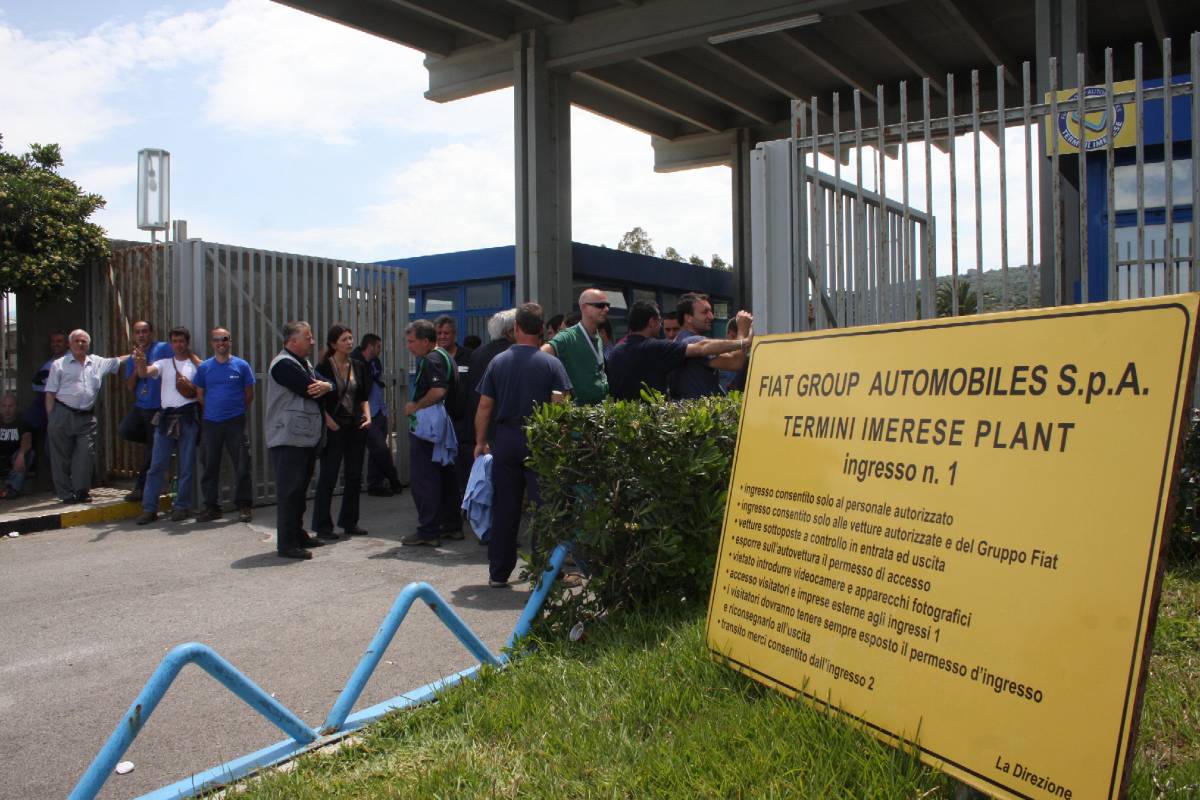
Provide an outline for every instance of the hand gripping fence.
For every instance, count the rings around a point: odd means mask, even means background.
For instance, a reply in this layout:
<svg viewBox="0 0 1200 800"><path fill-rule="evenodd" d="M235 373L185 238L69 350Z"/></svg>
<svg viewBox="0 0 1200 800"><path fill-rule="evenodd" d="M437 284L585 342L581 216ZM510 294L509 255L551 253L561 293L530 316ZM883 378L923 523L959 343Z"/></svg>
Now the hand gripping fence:
<svg viewBox="0 0 1200 800"><path fill-rule="evenodd" d="M192 797L335 740L379 718L390 711L419 705L434 699L439 691L475 677L484 664L502 668L510 662L508 653L494 654L428 583L414 581L400 592L320 729L312 728L205 644L193 642L177 646L165 656L69 796L69 800L89 800L95 798L184 666L193 662L291 738L224 763L147 794L141 800ZM415 601L422 600L478 660L478 664L353 714L349 713ZM548 567L541 576L507 642L506 651L525 634L539 613L568 553L568 546L560 543L552 553Z"/></svg>

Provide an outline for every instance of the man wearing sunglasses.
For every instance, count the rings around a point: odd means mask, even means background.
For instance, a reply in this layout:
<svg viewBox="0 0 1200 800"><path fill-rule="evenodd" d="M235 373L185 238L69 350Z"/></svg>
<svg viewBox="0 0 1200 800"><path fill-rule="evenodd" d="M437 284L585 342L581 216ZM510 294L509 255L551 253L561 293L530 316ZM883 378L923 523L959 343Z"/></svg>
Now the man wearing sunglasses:
<svg viewBox="0 0 1200 800"><path fill-rule="evenodd" d="M581 318L578 324L560 330L549 342L542 346L541 350L559 358L565 369L572 385L575 399L581 404L594 404L602 402L608 393L608 383L604 363L604 344L598 332L600 323L607 320L610 304L604 291L594 288L590 288L581 293L579 300Z"/></svg>
<svg viewBox="0 0 1200 800"><path fill-rule="evenodd" d="M218 497L222 456L222 450L228 453L236 473L234 498L241 522L249 522L252 517L251 457L246 428L246 416L254 397L255 376L252 367L244 360L231 354L231 333L225 328L214 328L210 334L210 342L214 355L199 365L194 380L199 399L203 405L202 436L204 451L204 470L201 487L205 509L198 517L199 522L218 520L222 515Z"/></svg>

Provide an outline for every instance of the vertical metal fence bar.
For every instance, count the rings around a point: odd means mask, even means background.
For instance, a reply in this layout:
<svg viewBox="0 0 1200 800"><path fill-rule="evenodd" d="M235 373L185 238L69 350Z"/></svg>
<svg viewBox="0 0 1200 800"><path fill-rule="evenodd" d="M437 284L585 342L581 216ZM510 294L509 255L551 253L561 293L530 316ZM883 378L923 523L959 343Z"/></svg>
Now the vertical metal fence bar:
<svg viewBox="0 0 1200 800"><path fill-rule="evenodd" d="M790 138L789 155L792 161L793 191L794 204L792 211L793 238L796 243L797 256L792 265L798 290L797 321L799 330L806 331L810 328L808 311L809 287L810 283L808 262L809 240L808 219L812 201L809 197L806 158L799 141L807 136L807 106L803 101L793 100L791 104ZM813 302L815 310L821 304L817 298Z"/></svg>
<svg viewBox="0 0 1200 800"><path fill-rule="evenodd" d="M1116 229L1115 206L1116 202L1115 183L1115 134L1107 136L1106 155L1106 217L1107 255L1106 262L1108 290L1108 300L1119 300L1118 272L1116 246ZM1115 120L1113 64L1113 51L1111 47L1105 49L1104 58L1106 105L1106 120Z"/></svg>
<svg viewBox="0 0 1200 800"><path fill-rule="evenodd" d="M1200 148L1196 145L1200 137L1200 32L1193 32L1190 39L1191 121L1191 134L1192 138L1191 151L1192 179L1189 288L1195 291L1198 287L1197 281L1200 277Z"/></svg>
<svg viewBox="0 0 1200 800"><path fill-rule="evenodd" d="M846 226L845 221L845 204L841 188L842 136L840 125L840 93L834 93L832 100L832 109L834 176L833 203L835 226L835 238L834 267L832 284L836 295L833 306L838 319L839 326L847 326L855 323L848 319L847 304L848 273L847 264L847 251L845 239ZM819 170L819 161L813 165ZM814 176L814 182L820 180Z"/></svg>
<svg viewBox="0 0 1200 800"><path fill-rule="evenodd" d="M1169 295L1176 293L1176 269L1173 222L1173 168L1174 154L1172 126L1173 122L1172 69L1172 40L1166 37L1162 42L1162 75L1164 91L1163 104L1164 156L1164 245L1165 293ZM1193 131L1194 139L1197 133Z"/></svg>
<svg viewBox="0 0 1200 800"><path fill-rule="evenodd" d="M1137 263L1139 273L1145 273L1145 234L1144 171L1144 119L1145 113L1143 87L1143 74L1142 45L1139 41L1134 48L1135 101L1136 119L1136 134L1135 157L1137 203L1136 208Z"/></svg>
<svg viewBox="0 0 1200 800"><path fill-rule="evenodd" d="M957 184L955 138L956 125L954 105L954 74L947 74L947 138L949 162L950 192L951 259L951 316L960 315L959 302L958 239L957 216Z"/></svg>
<svg viewBox="0 0 1200 800"><path fill-rule="evenodd" d="M810 186L801 185L800 192L809 194L811 209L811 253L807 250L801 250L801 256L805 261L805 267L801 277L802 282L807 285L809 281L807 260L811 258L817 279L813 313L818 329L826 329L832 326L822 300L825 296L826 275L828 269L826 213L826 197L819 180L815 178ZM810 99L811 117L811 146L814 165L819 164L819 99L815 95ZM804 319L808 317L808 307L800 307L799 312ZM804 154L800 152L799 157L803 158Z"/></svg>
<svg viewBox="0 0 1200 800"><path fill-rule="evenodd" d="M1052 259L1049 268L1053 270L1054 305L1058 306L1063 304L1063 286L1062 252L1063 242L1060 162L1059 155L1060 148L1057 127L1059 118L1058 103L1058 59L1053 57L1049 61L1050 120L1048 126L1051 132L1051 162L1050 171L1052 191L1052 200L1050 212L1052 217L1053 237ZM1047 211L1042 209L1043 215Z"/></svg>
<svg viewBox="0 0 1200 800"><path fill-rule="evenodd" d="M1001 310L1009 310L1011 306L1009 288L1008 228L1007 211L1007 178L1006 147L1007 113L1005 98L1005 65L996 65L996 79L997 139L999 166L1000 240L1001 274Z"/></svg>
<svg viewBox="0 0 1200 800"><path fill-rule="evenodd" d="M977 314L985 311L983 304L982 279L983 245L981 160L979 78L978 70L971 70L972 135L974 163L973 165L976 266L974 284Z"/></svg>
<svg viewBox="0 0 1200 800"><path fill-rule="evenodd" d="M861 92L855 88L853 95L855 133L854 142L856 161L856 187L854 209L854 238L855 284L854 291L856 315L855 324L863 324L870 321L867 315L868 288L865 243L865 233L866 223L862 190L863 173L862 168L862 131Z"/></svg>
<svg viewBox="0 0 1200 800"><path fill-rule="evenodd" d="M1085 54L1081 52L1076 54L1076 65L1077 85L1076 89L1077 111L1079 119L1078 172L1079 199L1078 204L1078 224L1080 267L1080 302L1085 304L1090 301L1089 286L1088 233L1088 210L1087 135L1085 102L1086 98L1086 67Z"/></svg>
<svg viewBox="0 0 1200 800"><path fill-rule="evenodd" d="M901 81L899 90L900 136L900 146L902 193L903 284L905 288L904 314L907 319L916 319L916 306L915 282L911 278L913 269L912 252L912 236L910 206L910 186L908 138L907 81Z"/></svg>
<svg viewBox="0 0 1200 800"><path fill-rule="evenodd" d="M877 137L877 157L878 175L875 185L879 196L879 217L876 228L877 267L880 286L880 321L894 321L894 316L890 260L890 232L887 223L886 176L885 101L884 86L877 83L876 94Z"/></svg>
<svg viewBox="0 0 1200 800"><path fill-rule="evenodd" d="M1035 283L1034 276L1034 217L1033 168L1035 164L1040 164L1040 160L1034 155L1032 143L1030 63L1026 60L1022 65L1022 121L1024 136L1025 174L1026 246L1027 289L1027 303L1033 308ZM1045 298L1039 298L1039 305L1044 305Z"/></svg>
<svg viewBox="0 0 1200 800"><path fill-rule="evenodd" d="M930 80L925 76L922 80L922 128L924 145L925 197L925 211L928 220L934 219L932 179L932 150ZM926 222L924 234L922 297L923 309L922 318L931 319L937 317L936 302L936 273L933 256L936 245L930 224Z"/></svg>

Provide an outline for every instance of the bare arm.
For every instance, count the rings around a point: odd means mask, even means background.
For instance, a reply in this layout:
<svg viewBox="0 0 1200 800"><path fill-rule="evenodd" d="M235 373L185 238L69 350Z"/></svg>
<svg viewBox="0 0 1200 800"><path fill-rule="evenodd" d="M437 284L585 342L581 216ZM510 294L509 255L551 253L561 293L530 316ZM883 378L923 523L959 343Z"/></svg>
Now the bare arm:
<svg viewBox="0 0 1200 800"><path fill-rule="evenodd" d="M47 391L44 394L46 411L48 416L52 413L55 402L56 394L55 392Z"/></svg>
<svg viewBox="0 0 1200 800"><path fill-rule="evenodd" d="M691 357L714 356L745 349L747 341L743 339L702 339L689 342L686 349L686 356Z"/></svg>
<svg viewBox="0 0 1200 800"><path fill-rule="evenodd" d="M244 399L246 408L249 409L253 402L255 394L253 385L244 387Z"/></svg>
<svg viewBox="0 0 1200 800"><path fill-rule="evenodd" d="M363 418L363 422L361 423L360 428L366 428L373 424L368 401L363 401L362 404L361 414Z"/></svg>
<svg viewBox="0 0 1200 800"><path fill-rule="evenodd" d="M709 366L715 369L734 371L740 370L746 363L746 353L740 350L736 352L728 352L714 357L709 360Z"/></svg>
<svg viewBox="0 0 1200 800"><path fill-rule="evenodd" d="M550 355L557 357L556 351L554 347L551 343L547 342L541 346L540 350Z"/></svg>
<svg viewBox="0 0 1200 800"><path fill-rule="evenodd" d="M478 410L475 418L476 444L474 454L476 458L488 452L487 432L494 404L493 398L487 395L481 395Z"/></svg>

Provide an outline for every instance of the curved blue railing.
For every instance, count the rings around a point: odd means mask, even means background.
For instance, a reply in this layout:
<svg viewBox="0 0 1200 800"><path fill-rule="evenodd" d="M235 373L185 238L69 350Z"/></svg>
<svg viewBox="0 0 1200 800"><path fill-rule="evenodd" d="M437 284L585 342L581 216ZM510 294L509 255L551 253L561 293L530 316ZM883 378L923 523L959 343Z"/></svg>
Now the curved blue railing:
<svg viewBox="0 0 1200 800"><path fill-rule="evenodd" d="M291 738L232 760L142 796L142 800L191 797L323 745L373 721L390 711L419 705L433 699L439 691L473 677L484 664L503 667L510 661L507 653L494 654L427 582L411 583L401 591L320 729L310 727L208 646L194 642L176 646L163 659L71 793L68 800L93 800L184 666L194 663ZM351 710L413 604L421 599L481 663L351 715ZM507 650L526 633L540 611L569 551L562 543L552 553L548 567L538 581L506 645Z"/></svg>

